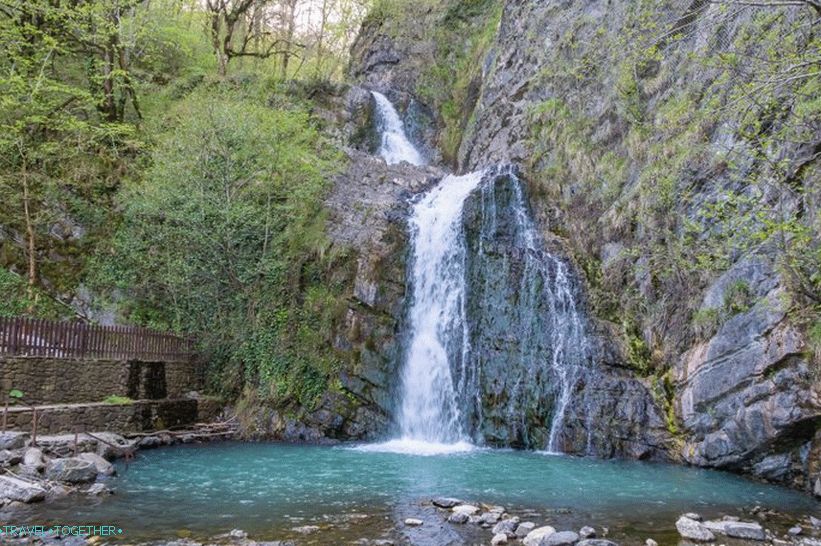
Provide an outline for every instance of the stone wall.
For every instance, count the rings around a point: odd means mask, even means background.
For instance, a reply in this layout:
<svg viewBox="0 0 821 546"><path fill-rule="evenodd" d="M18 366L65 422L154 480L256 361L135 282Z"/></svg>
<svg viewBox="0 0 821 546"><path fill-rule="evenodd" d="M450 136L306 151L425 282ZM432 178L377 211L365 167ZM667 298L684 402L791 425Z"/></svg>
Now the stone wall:
<svg viewBox="0 0 821 546"><path fill-rule="evenodd" d="M47 434L108 431L121 433L149 431L188 425L199 421L198 399L178 399L176 400L153 400L139 401L129 404L117 405L100 403L47 406L38 407L37 434ZM19 407L8 410L7 429L32 432L32 409Z"/></svg>
<svg viewBox="0 0 821 546"><path fill-rule="evenodd" d="M128 397L136 400L178 398L193 390L199 390L202 384L198 364L179 362L151 362L100 360L74 360L47 358L13 357L0 357L0 387L4 393L16 388L24 393L26 403L37 405L48 404L65 404L85 402L99 402L112 395Z"/></svg>

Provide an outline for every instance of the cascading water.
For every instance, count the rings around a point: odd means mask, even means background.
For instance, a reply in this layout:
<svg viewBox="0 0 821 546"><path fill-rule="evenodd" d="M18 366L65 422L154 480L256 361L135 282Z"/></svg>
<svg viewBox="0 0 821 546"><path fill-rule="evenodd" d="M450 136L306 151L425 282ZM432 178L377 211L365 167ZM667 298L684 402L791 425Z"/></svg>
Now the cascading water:
<svg viewBox="0 0 821 546"><path fill-rule="evenodd" d="M389 164L396 164L403 161L418 166L426 163L422 155L408 139L404 129L404 124L396 110L389 100L381 93L374 91L371 92L377 107L377 118L381 135L381 142L378 153Z"/></svg>
<svg viewBox="0 0 821 546"><path fill-rule="evenodd" d="M412 257L408 280L411 291L406 326L407 339L401 378L401 400L398 410L399 438L362 449L435 454L472 449L472 441L532 447L562 452L562 435L574 388L587 367L588 347L585 319L575 305L579 294L566 263L546 251L529 213L519 179L511 167L498 167L461 176L449 175L414 204L410 220ZM382 128L381 154L389 164L404 161L419 164L423 159L406 137L400 118L388 100L381 94L373 92ZM526 438L528 425L522 420L534 414L545 434L535 439Z"/></svg>

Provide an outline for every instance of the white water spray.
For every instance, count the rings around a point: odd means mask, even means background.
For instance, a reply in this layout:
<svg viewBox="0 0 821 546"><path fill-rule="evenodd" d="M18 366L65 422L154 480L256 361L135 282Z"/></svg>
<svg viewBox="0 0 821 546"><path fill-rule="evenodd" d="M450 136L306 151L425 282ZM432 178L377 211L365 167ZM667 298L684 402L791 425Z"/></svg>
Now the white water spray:
<svg viewBox="0 0 821 546"><path fill-rule="evenodd" d="M405 162L418 166L426 163L424 158L408 139L405 132L403 123L393 105L383 94L373 91L371 93L376 103L381 135L381 143L378 153L389 164L394 164Z"/></svg>

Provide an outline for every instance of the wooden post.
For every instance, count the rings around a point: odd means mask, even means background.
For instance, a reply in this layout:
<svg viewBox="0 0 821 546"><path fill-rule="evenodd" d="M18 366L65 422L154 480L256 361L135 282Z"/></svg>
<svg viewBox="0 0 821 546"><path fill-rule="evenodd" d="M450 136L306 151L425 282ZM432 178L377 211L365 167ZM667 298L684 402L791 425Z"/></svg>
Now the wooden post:
<svg viewBox="0 0 821 546"><path fill-rule="evenodd" d="M74 441L74 450L73 448L74 453L74 457L77 457L78 453L78 433L75 428Z"/></svg>
<svg viewBox="0 0 821 546"><path fill-rule="evenodd" d="M8 417L9 405L9 400L7 399L4 406L4 410L2 427L2 431L4 434L7 430Z"/></svg>
<svg viewBox="0 0 821 546"><path fill-rule="evenodd" d="M37 443L37 408L33 406L32 409L32 436L31 445L36 447Z"/></svg>

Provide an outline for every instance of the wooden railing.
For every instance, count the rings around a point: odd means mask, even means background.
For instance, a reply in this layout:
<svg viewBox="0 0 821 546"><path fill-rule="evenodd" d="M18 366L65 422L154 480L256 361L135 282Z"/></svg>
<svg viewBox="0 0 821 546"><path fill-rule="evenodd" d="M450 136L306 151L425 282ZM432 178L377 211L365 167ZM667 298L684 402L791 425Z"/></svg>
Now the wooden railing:
<svg viewBox="0 0 821 546"><path fill-rule="evenodd" d="M178 362L192 360L194 356L194 345L192 339L138 327L120 326L100 326L77 322L64 322L18 317L0 317L0 355L80 359L94 359Z"/></svg>

